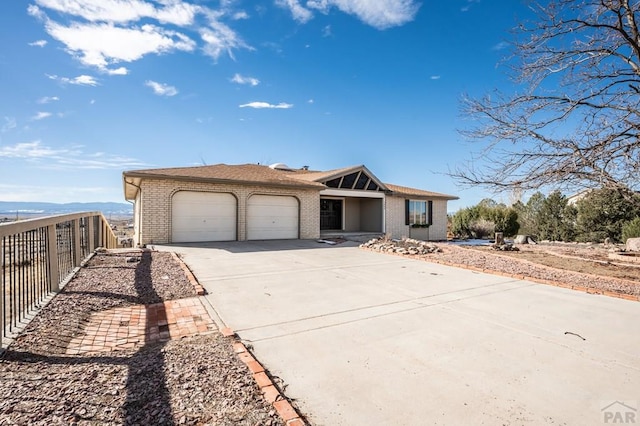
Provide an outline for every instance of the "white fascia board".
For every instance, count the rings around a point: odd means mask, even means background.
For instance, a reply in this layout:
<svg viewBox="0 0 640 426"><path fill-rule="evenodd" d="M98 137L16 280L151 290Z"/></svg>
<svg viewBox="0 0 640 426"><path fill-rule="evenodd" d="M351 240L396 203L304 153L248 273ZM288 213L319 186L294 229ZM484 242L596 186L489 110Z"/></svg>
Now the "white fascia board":
<svg viewBox="0 0 640 426"><path fill-rule="evenodd" d="M335 189L331 188L329 189L325 189L320 191L320 196L348 197L367 198L374 198L385 199L385 193L377 191L355 190L351 190Z"/></svg>

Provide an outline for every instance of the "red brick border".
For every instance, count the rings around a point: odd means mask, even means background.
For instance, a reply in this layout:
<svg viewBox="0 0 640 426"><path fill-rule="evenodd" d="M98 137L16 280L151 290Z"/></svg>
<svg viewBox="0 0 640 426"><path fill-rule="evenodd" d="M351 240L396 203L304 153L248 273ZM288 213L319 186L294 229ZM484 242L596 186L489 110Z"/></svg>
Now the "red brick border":
<svg viewBox="0 0 640 426"><path fill-rule="evenodd" d="M239 341L235 333L230 328L225 328L223 335L234 339L233 348L240 360L245 363L251 372L256 383L263 395L266 401L270 403L287 426L303 426L307 424L303 418L297 411L290 402L275 385L268 373L260 363L256 360L243 343Z"/></svg>
<svg viewBox="0 0 640 426"><path fill-rule="evenodd" d="M484 273L502 276L520 280L525 280L534 282L539 284L543 284L584 292L590 294L594 294L634 301L640 301L640 296L632 295L606 290L592 288L576 285L567 284L563 282L507 273L502 271L480 268L468 265L454 263L428 257L429 255L422 256L416 255L410 255L392 252L383 252L364 247L362 249L377 253L397 256L417 260L421 260L433 263ZM537 266L549 269L555 269L542 265L534 264ZM590 274L582 274L598 278L602 277Z"/></svg>

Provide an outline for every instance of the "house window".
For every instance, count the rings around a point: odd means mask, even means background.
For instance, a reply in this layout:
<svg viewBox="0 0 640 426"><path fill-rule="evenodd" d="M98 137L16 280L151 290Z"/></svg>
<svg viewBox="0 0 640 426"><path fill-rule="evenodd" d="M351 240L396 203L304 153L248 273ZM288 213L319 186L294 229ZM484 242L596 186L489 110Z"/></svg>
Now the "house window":
<svg viewBox="0 0 640 426"><path fill-rule="evenodd" d="M414 226L424 226L432 224L432 201L418 200L406 200L406 225Z"/></svg>
<svg viewBox="0 0 640 426"><path fill-rule="evenodd" d="M343 181L341 185L341 188L350 189L352 188L358 176L358 175L357 171L356 173L352 173L343 177Z"/></svg>
<svg viewBox="0 0 640 426"><path fill-rule="evenodd" d="M409 200L409 225L423 225L427 224L427 205L426 201L421 201Z"/></svg>

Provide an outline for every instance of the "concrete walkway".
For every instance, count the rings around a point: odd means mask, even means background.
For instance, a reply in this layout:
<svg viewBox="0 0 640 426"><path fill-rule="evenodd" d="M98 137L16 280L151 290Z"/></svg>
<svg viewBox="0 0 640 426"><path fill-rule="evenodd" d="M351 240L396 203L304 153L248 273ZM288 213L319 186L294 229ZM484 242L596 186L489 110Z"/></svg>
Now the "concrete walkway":
<svg viewBox="0 0 640 426"><path fill-rule="evenodd" d="M480 424L600 424L616 415L632 416L640 421L640 362L640 303L578 292L361 250L349 245L328 246L311 241L271 242L218 243L207 245L155 247L179 252L208 293L207 298L224 322L252 347L257 358L270 372L287 383L286 394L293 399L312 425Z"/></svg>

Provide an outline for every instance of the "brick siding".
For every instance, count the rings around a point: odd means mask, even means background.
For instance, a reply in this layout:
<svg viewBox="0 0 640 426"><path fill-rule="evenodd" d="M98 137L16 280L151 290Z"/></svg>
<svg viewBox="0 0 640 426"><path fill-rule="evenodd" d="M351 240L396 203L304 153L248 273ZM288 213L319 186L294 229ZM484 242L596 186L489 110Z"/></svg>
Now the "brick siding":
<svg viewBox="0 0 640 426"><path fill-rule="evenodd" d="M234 195L237 201L237 240L246 240L246 212L247 200L253 195L283 195L296 197L299 203L299 239L312 239L319 238L320 198L318 190L295 189L260 186L252 186L182 181L166 179L144 179L141 184L141 196L138 202L140 206L139 240L138 244L163 244L171 242L171 198L177 191L194 191L228 193Z"/></svg>
<svg viewBox="0 0 640 426"><path fill-rule="evenodd" d="M432 225L428 229L428 233L421 230L411 230L409 226L405 224L405 197L393 196L387 196L385 202L386 235L392 238L399 238L412 237L420 239L426 239L435 241L440 240L446 240L447 234L447 200L439 199L433 199ZM414 200L420 198L410 198Z"/></svg>
<svg viewBox="0 0 640 426"><path fill-rule="evenodd" d="M179 191L194 191L228 193L234 195L237 201L237 240L246 240L246 225L247 200L253 195L280 195L296 197L299 203L299 239L315 239L320 237L320 196L319 191L312 189L281 188L255 185L223 184L185 181L168 179L143 179L141 186L142 190L136 200L136 209L136 240L139 245L171 243L171 201L174 194ZM385 212L385 233L392 238L410 237L411 229L405 223L405 197L393 196L386 196L384 204ZM447 200L433 199L433 223L428 229L428 240L445 240L447 235Z"/></svg>

